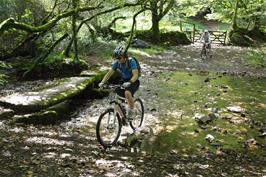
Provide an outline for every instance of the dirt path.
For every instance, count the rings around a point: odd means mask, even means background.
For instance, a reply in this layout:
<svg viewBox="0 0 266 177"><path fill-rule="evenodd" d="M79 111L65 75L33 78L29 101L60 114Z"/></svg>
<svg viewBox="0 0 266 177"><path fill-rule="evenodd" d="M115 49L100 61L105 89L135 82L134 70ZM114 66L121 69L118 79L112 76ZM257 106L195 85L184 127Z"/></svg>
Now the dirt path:
<svg viewBox="0 0 266 177"><path fill-rule="evenodd" d="M154 177L169 176L262 176L266 174L266 161L251 158L236 152L221 153L219 154L205 153L201 155L180 154L173 150L163 154L157 153L155 150L147 151L142 150L140 146L136 146L128 148L117 146L105 151L100 147L96 140L95 133L95 124L100 113L106 108L109 98L101 100L85 101L71 116L71 120L66 121L56 125L50 126L40 126L18 125L10 124L7 120L0 121L0 176L93 176L149 176ZM225 47L215 49L214 58L204 61L200 60L198 56L199 47L191 46L179 47L173 51L166 52L162 54L149 58L142 59L143 69L143 77L139 95L144 100L145 110L145 122L142 133L138 132L142 138L142 143L149 143L153 141L154 135L159 130L161 125L160 116L160 108L164 106L167 102L167 98L163 101L158 99L158 93L160 88L156 87L161 80L156 79L160 72L171 70L188 70L186 71L206 70L231 73L240 73L253 76L265 76L265 70L252 68L245 64L241 57L247 51L245 49ZM124 137L133 131L129 128L125 128L123 132Z"/></svg>
<svg viewBox="0 0 266 177"><path fill-rule="evenodd" d="M157 69L165 70L200 71L208 71L224 73L233 74L237 74L245 76L266 77L266 68L260 67L255 67L247 63L246 58L249 52L255 49L249 48L244 48L232 46L228 46L214 45L212 47L212 51L213 57L205 60L200 59L201 44L196 44L194 45L175 47L173 47L173 50L165 52L156 56L147 58L142 61L148 64L157 67Z"/></svg>

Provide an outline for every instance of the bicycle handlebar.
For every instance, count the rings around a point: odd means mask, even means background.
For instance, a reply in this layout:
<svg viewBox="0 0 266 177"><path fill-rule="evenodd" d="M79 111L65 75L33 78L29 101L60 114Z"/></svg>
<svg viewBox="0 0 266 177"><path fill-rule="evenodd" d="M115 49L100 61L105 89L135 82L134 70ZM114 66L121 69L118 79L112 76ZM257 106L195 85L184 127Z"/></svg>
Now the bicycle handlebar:
<svg viewBox="0 0 266 177"><path fill-rule="evenodd" d="M103 89L107 89L114 90L117 88L124 89L126 88L121 84L115 84L117 85L111 84L107 84L103 86Z"/></svg>

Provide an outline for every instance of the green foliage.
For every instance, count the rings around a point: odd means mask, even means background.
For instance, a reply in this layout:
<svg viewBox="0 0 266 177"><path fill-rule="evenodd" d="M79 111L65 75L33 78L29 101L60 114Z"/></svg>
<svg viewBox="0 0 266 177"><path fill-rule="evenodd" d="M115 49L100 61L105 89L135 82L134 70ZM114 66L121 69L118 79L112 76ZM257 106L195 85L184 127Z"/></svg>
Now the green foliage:
<svg viewBox="0 0 266 177"><path fill-rule="evenodd" d="M265 67L265 54L260 50L251 50L253 51L249 52L247 59L248 59L249 63L253 65Z"/></svg>
<svg viewBox="0 0 266 177"><path fill-rule="evenodd" d="M43 1L35 0L0 0L0 5L1 3L0 10L0 21L1 21L10 17L12 17L16 20L26 22L39 23L45 15L46 12L45 7L42 2Z"/></svg>
<svg viewBox="0 0 266 177"><path fill-rule="evenodd" d="M2 86L6 84L7 82L8 77L5 73L5 70L13 68L10 66L10 65L2 61L0 61L0 86Z"/></svg>
<svg viewBox="0 0 266 177"><path fill-rule="evenodd" d="M32 18L32 11L28 8L27 7L24 11L24 15L22 15L22 18L27 20L28 19Z"/></svg>
<svg viewBox="0 0 266 177"><path fill-rule="evenodd" d="M111 36L105 38L99 37L98 37L94 40L91 38L90 37L82 38L80 41L79 49L82 54L83 52L83 55L91 55L96 56L103 59L108 59L112 56L112 52L115 47L117 46L117 42L111 40Z"/></svg>
<svg viewBox="0 0 266 177"><path fill-rule="evenodd" d="M0 69L10 69L11 67L12 66L2 61L0 61Z"/></svg>
<svg viewBox="0 0 266 177"><path fill-rule="evenodd" d="M188 44L190 43L186 35L183 33L176 31L170 31L168 32L164 32L160 33L161 37L161 42L164 44L176 45L181 44ZM135 37L139 38L145 41L151 42L151 43L155 42L153 40L152 34L149 29L148 31L137 31Z"/></svg>
<svg viewBox="0 0 266 177"><path fill-rule="evenodd" d="M53 65L55 63L62 61L64 58L63 52L59 53L54 53L49 55L43 62L44 63L39 63L42 64L49 66Z"/></svg>
<svg viewBox="0 0 266 177"><path fill-rule="evenodd" d="M0 86L2 86L8 83L7 79L8 79L7 75L3 74L0 73Z"/></svg>

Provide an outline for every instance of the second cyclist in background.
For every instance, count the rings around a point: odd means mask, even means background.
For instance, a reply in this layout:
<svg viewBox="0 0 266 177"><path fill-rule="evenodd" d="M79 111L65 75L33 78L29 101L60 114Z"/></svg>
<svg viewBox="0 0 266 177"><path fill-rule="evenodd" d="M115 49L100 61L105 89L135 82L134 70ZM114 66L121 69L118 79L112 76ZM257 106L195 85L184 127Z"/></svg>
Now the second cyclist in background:
<svg viewBox="0 0 266 177"><path fill-rule="evenodd" d="M140 83L138 79L140 74L139 68L140 68L138 61L134 58L132 57L128 57L127 53L124 52L124 48L122 46L118 46L113 52L113 57L115 60L111 68L107 73L99 84L99 87L102 87L110 78L114 73L117 69L120 73L121 81L123 86L125 89L118 88L116 91L117 94L122 97L125 97L128 105L127 111L128 115L127 117L129 118L133 118L135 113L134 112L134 101L133 97L135 92L138 90Z"/></svg>
<svg viewBox="0 0 266 177"><path fill-rule="evenodd" d="M200 42L204 43L203 44L202 48L205 48L209 50L208 52L210 57L212 57L211 50L211 36L208 30L206 28L201 36L200 41Z"/></svg>

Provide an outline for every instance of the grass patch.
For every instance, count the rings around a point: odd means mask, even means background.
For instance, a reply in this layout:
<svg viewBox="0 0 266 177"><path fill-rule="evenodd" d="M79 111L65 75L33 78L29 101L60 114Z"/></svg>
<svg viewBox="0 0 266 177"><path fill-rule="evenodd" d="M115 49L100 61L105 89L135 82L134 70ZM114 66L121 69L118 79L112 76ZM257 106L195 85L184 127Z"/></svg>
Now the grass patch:
<svg viewBox="0 0 266 177"><path fill-rule="evenodd" d="M265 67L265 55L262 51L264 50L262 48L261 50L255 49L257 50L253 50L248 53L248 55L247 59L249 64L257 66Z"/></svg>
<svg viewBox="0 0 266 177"><path fill-rule="evenodd" d="M260 131L266 124L265 118L266 112L266 98L265 93L266 84L264 80L232 76L227 76L211 73L195 73L173 72L163 73L159 76L160 82L156 84L159 89L158 95L160 101L160 119L162 123L162 127L153 144L147 147L152 151L161 152L166 152L172 149L176 149L179 153L200 153L208 151L215 152L220 149L225 149L259 156L263 154L263 146L266 146L265 140L259 137ZM208 117L208 114L216 112L217 116L211 123L201 126L192 118L197 112ZM239 106L245 110L243 113L232 113L227 110L227 106ZM260 144L250 148L244 147L244 143L249 139L253 139ZM167 115L166 112L183 111L183 118L179 118ZM206 142L204 137L208 134L214 135L215 139L214 144ZM255 124L250 122L256 122Z"/></svg>

